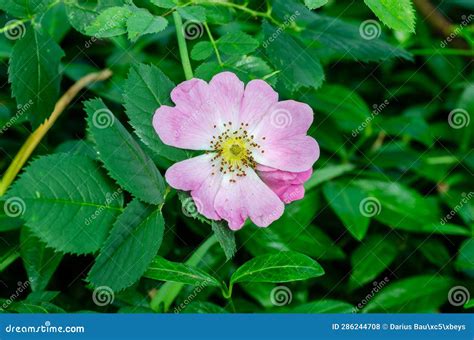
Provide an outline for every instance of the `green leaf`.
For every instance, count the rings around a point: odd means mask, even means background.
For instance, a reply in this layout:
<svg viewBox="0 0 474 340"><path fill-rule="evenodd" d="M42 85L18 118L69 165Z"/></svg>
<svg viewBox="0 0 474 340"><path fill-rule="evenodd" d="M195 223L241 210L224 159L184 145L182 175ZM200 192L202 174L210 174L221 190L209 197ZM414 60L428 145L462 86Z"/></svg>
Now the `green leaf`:
<svg viewBox="0 0 474 340"><path fill-rule="evenodd" d="M323 300L320 300L307 303L298 306L291 310L292 313L308 313L315 314L330 313L334 314L345 313L352 313L354 308L352 305L346 302L336 300L327 299Z"/></svg>
<svg viewBox="0 0 474 340"><path fill-rule="evenodd" d="M62 49L48 36L30 27L29 27L24 37L15 43L10 61L9 70L9 80L12 85L12 94L16 98L17 104L22 106L23 114L28 115L34 127L40 125L53 111L59 91L60 80L61 80L59 69L60 60L64 55ZM30 53L25 53L25 51L30 51Z"/></svg>
<svg viewBox="0 0 474 340"><path fill-rule="evenodd" d="M328 2L328 0L304 0L305 5L310 9L313 10L321 7L327 4Z"/></svg>
<svg viewBox="0 0 474 340"><path fill-rule="evenodd" d="M469 239L464 241L461 245L459 249L458 255L455 261L455 266L457 270L462 271L470 271L474 270L474 238Z"/></svg>
<svg viewBox="0 0 474 340"><path fill-rule="evenodd" d="M131 124L142 141L156 154L174 161L179 161L187 158L186 154L183 150L174 148L163 144L159 138L152 124L153 114L160 105L170 105L169 95L174 85L162 71L153 65L139 64L131 67L129 74L124 86L124 105Z"/></svg>
<svg viewBox="0 0 474 340"><path fill-rule="evenodd" d="M125 209L114 224L110 234L101 250L97 259L88 276L88 280L95 286L109 286L113 291L118 291L128 287L137 281L147 269L150 263L156 255L161 244L164 230L164 221L160 209L155 206L151 206L134 199Z"/></svg>
<svg viewBox="0 0 474 340"><path fill-rule="evenodd" d="M325 79L323 69L317 57L308 53L294 38L284 31L269 24L264 21L263 29L265 40L262 46L265 48L265 54L276 69L281 71L279 78L286 88L291 91L295 91L302 87L311 87L316 89L320 87ZM292 61L290 64L288 60Z"/></svg>
<svg viewBox="0 0 474 340"><path fill-rule="evenodd" d="M420 251L427 260L439 267L442 268L451 261L451 256L448 250L441 240L435 239L429 239L424 241L418 240L420 245L418 246Z"/></svg>
<svg viewBox="0 0 474 340"><path fill-rule="evenodd" d="M130 8L123 6L125 7L114 7L108 8L101 12L98 16L86 30L86 34L92 36L96 38L108 38L124 34L127 32L127 22L128 18L132 15L132 11Z"/></svg>
<svg viewBox="0 0 474 340"><path fill-rule="evenodd" d="M439 276L421 275L400 280L380 289L377 293L376 292L362 312L401 313L413 313L434 312L448 299L448 292L453 283L452 279L445 277Z"/></svg>
<svg viewBox="0 0 474 340"><path fill-rule="evenodd" d="M219 287L220 285L219 281L215 278L207 273L199 269L183 263L172 262L158 256L156 256L143 276L152 279L162 281L169 281L199 286L207 286L207 285Z"/></svg>
<svg viewBox="0 0 474 340"><path fill-rule="evenodd" d="M30 18L47 10L48 6L52 4L54 0L2 0L0 4L0 9L6 12L14 17L25 18Z"/></svg>
<svg viewBox="0 0 474 340"><path fill-rule="evenodd" d="M195 301L184 307L186 308L184 308L181 312L182 313L203 314L219 314L228 313L225 309L212 303L208 302L199 301ZM175 313L177 310L177 308L175 308Z"/></svg>
<svg viewBox="0 0 474 340"><path fill-rule="evenodd" d="M397 245L391 237L379 235L372 235L352 253L351 259L352 271L349 283L351 288L358 288L373 280L389 266L395 259L398 253L398 249Z"/></svg>
<svg viewBox="0 0 474 340"><path fill-rule="evenodd" d="M46 247L46 244L41 241L35 236L27 228L23 228L21 232L20 243L21 246L20 251L21 255L28 277L31 287L33 291L42 291L47 287L48 283L62 259L63 255L54 251L53 249Z"/></svg>
<svg viewBox="0 0 474 340"><path fill-rule="evenodd" d="M64 154L54 154L41 157L31 163L9 191L9 197L14 197L25 203L22 216L26 220L26 225L50 247L60 251L80 254L96 252L104 241L113 222L122 210L123 200L122 191L110 182L101 172L98 165L87 156Z"/></svg>
<svg viewBox="0 0 474 340"><path fill-rule="evenodd" d="M213 51L213 47L211 43L208 41L202 41L197 43L193 46L193 47L191 51L191 58L194 60L204 60L208 58L212 55Z"/></svg>
<svg viewBox="0 0 474 340"><path fill-rule="evenodd" d="M279 252L281 253L259 256L254 258L244 264L235 271L231 278L231 284L239 282L288 282L308 279L324 275L324 270L316 261L305 255L294 252Z"/></svg>
<svg viewBox="0 0 474 340"><path fill-rule="evenodd" d="M331 165L321 168L317 168L313 173L310 179L304 185L306 190L308 191L321 184L332 179L336 178L349 172L355 169L355 166L351 164L342 164L338 165Z"/></svg>
<svg viewBox="0 0 474 340"><path fill-rule="evenodd" d="M157 33L162 31L167 27L168 22L165 18L158 16L154 16L148 11L143 9L139 9L134 11L132 15L128 18L127 23L128 36L131 41L135 41L141 36L147 34Z"/></svg>
<svg viewBox="0 0 474 340"><path fill-rule="evenodd" d="M18 229L23 225L23 220L22 222L21 218L15 217L10 217L12 216L6 214L5 211L5 203L4 201L0 201L0 232L3 232Z"/></svg>
<svg viewBox="0 0 474 340"><path fill-rule="evenodd" d="M323 187L323 192L328 203L336 214L341 220L348 231L358 240L362 240L367 232L369 224L369 219L367 215L362 214L359 207L361 202L366 198L365 193L359 188L350 184L346 184L343 182L327 182Z"/></svg>
<svg viewBox="0 0 474 340"><path fill-rule="evenodd" d="M219 38L216 43L218 47L223 53L231 55L242 55L250 53L256 50L259 45L258 41L253 38L249 35L245 33L240 31L230 32Z"/></svg>
<svg viewBox="0 0 474 340"><path fill-rule="evenodd" d="M206 12L205 8L201 6L197 6L193 5L194 6L178 7L177 9L178 13L186 20L193 21L201 22L205 22L206 20Z"/></svg>
<svg viewBox="0 0 474 340"><path fill-rule="evenodd" d="M73 1L66 1L65 4L66 8L66 12L69 22L74 29L83 34L86 34L87 28L92 24L99 14L95 9L96 8L89 7L84 4L79 4L77 0Z"/></svg>
<svg viewBox="0 0 474 340"><path fill-rule="evenodd" d="M219 243L225 254L227 260L229 260L235 255L236 251L235 235L233 231L229 229L225 222L211 221L211 226L214 233Z"/></svg>
<svg viewBox="0 0 474 340"><path fill-rule="evenodd" d="M173 8L177 6L177 0L151 0L151 3L156 6L161 8L165 8L169 9Z"/></svg>
<svg viewBox="0 0 474 340"><path fill-rule="evenodd" d="M471 299L465 303L464 307L465 309L474 308L474 299Z"/></svg>
<svg viewBox="0 0 474 340"><path fill-rule="evenodd" d="M364 0L365 3L384 24L393 29L396 30L415 33L415 12L411 0Z"/></svg>
<svg viewBox="0 0 474 340"><path fill-rule="evenodd" d="M121 123L105 105L101 99L94 99L85 103L85 109L88 115L88 128L96 142L96 147L99 153L99 157L102 161L112 177L124 188L138 198L148 203L154 204L158 204L162 203L164 198L165 184L163 178L151 159L141 148Z"/></svg>

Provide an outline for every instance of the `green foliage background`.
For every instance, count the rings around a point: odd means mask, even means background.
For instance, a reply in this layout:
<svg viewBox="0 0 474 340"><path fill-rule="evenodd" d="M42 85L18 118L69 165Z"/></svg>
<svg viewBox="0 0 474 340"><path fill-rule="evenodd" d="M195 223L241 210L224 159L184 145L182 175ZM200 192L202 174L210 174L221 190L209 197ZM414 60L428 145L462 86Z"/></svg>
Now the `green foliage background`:
<svg viewBox="0 0 474 340"><path fill-rule="evenodd" d="M0 69L0 170L4 175L0 187L0 312L106 312L137 313L184 312L204 313L243 312L258 313L472 312L474 288L473 152L471 115L474 111L474 76L473 71L474 7L471 1L452 0L432 3L446 19L448 36L408 0L325 1L311 0L236 1L122 0L7 0L1 2ZM287 206L283 217L264 230L249 223L235 234L222 223L212 222L198 215L188 194L168 189L162 175L168 166L193 155L162 144L151 125L151 117L158 106L169 103L170 89L193 74L206 80L225 69L236 73L243 80L266 79L282 96L311 104L316 116L309 133L319 141L322 153L306 186L306 197ZM60 95L83 76L107 68L114 72L110 79L92 84L73 99L25 164L12 160L30 135L51 115ZM10 186L9 171L16 166L20 173ZM428 1L414 1L422 8Z"/></svg>

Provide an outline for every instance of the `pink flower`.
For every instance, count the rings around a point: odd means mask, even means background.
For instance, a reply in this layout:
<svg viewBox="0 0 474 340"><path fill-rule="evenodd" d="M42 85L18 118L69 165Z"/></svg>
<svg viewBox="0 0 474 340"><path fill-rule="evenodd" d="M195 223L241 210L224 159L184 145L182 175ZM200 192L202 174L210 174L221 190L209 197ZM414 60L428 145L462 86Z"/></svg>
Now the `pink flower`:
<svg viewBox="0 0 474 340"><path fill-rule="evenodd" d="M232 72L222 72L213 77L209 84L199 78L180 83L171 93L171 98L176 106L172 107L164 105L157 109L153 119L153 126L164 143L177 148L207 151L204 154L175 164L168 169L165 176L168 183L175 189L190 191L199 213L213 220L226 220L232 230L240 229L248 217L258 226L265 227L282 216L285 204L304 197L303 183L311 176L313 163L319 158L319 146L314 139L306 135L313 120L313 110L306 104L292 100L278 101L278 94L263 80L252 80L246 86Z"/></svg>

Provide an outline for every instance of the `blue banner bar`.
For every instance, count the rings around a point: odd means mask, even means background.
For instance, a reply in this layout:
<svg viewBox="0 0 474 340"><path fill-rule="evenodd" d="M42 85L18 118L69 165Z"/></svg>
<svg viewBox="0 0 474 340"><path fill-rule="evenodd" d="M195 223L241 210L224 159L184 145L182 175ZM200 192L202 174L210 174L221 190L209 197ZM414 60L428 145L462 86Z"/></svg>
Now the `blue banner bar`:
<svg viewBox="0 0 474 340"><path fill-rule="evenodd" d="M336 314L210 314L204 315L182 314L13 314L0 314L0 339L68 338L75 339L270 339L353 339L357 338L370 339L441 339L474 340L474 314L468 314Z"/></svg>

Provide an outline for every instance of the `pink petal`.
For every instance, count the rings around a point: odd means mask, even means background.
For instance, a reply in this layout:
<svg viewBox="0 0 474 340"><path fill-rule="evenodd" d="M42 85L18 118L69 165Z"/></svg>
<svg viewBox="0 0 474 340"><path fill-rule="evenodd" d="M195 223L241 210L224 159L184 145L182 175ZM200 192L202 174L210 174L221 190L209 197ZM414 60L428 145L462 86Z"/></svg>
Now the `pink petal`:
<svg viewBox="0 0 474 340"><path fill-rule="evenodd" d="M271 107L278 102L278 93L273 90L271 86L262 80L252 80L246 85L240 112L240 122L247 123L251 126L256 126L266 114Z"/></svg>
<svg viewBox="0 0 474 340"><path fill-rule="evenodd" d="M166 144L180 148L196 150L209 150L212 137L216 132L214 126L219 120L211 104L208 85L203 81L199 79L193 79L180 84L171 92L171 97L177 107L170 107L164 105L157 109L153 118L153 125L161 140Z"/></svg>
<svg viewBox="0 0 474 340"><path fill-rule="evenodd" d="M229 175L225 175L215 200L215 208L220 217L228 221L230 228L234 230L240 230L248 216L258 227L266 227L283 215L284 208L284 204L270 188L266 186L253 170L248 169L245 177L237 178L235 184L229 181Z"/></svg>
<svg viewBox="0 0 474 340"><path fill-rule="evenodd" d="M301 172L311 168L314 163L319 157L319 147L315 139L305 135L313 120L313 113L311 108L306 104L291 100L286 100L273 105L257 126L250 132L256 136L256 142L261 146L260 151L254 153L254 157L257 163L285 171L297 172Z"/></svg>
<svg viewBox="0 0 474 340"><path fill-rule="evenodd" d="M258 172L257 172L260 177L278 196L284 203L288 204L296 200L303 199L305 191L303 184L311 177L312 169L307 170L303 172L291 172L283 171L259 165L257 168Z"/></svg>
<svg viewBox="0 0 474 340"><path fill-rule="evenodd" d="M186 191L191 191L191 195L193 199L198 212L210 219L217 220L221 219L216 212L214 205L216 195L222 181L222 176L220 172L215 170L211 164L211 159L214 155L206 154L173 164L166 172L165 177L170 186L176 189Z"/></svg>
<svg viewBox="0 0 474 340"><path fill-rule="evenodd" d="M244 84L234 73L228 72L221 72L213 77L209 83L209 88L213 104L220 119L220 124L231 122L236 126L239 122L239 118L240 108L244 92Z"/></svg>

